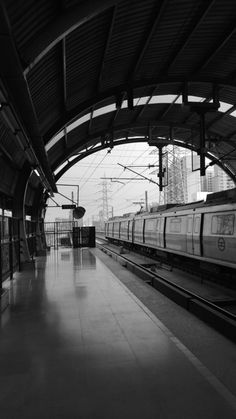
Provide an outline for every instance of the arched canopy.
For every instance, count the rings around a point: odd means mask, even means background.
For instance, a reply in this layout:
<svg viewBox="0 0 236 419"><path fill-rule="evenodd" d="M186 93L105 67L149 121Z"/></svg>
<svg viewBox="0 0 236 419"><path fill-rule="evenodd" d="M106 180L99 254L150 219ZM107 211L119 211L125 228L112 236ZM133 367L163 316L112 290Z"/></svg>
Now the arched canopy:
<svg viewBox="0 0 236 419"><path fill-rule="evenodd" d="M50 191L56 191L54 174L58 178L62 164L66 169L83 156L100 148L111 147L120 141L146 140L153 145L175 143L200 152L202 164L206 155L222 166L235 181L236 175L236 2L232 0L134 0L130 1L94 0L61 0L57 2L53 0L24 1L2 0L0 5L1 49L0 79L0 151L8 176L2 192L12 195L19 175L26 162L31 168L36 169L45 188Z"/></svg>

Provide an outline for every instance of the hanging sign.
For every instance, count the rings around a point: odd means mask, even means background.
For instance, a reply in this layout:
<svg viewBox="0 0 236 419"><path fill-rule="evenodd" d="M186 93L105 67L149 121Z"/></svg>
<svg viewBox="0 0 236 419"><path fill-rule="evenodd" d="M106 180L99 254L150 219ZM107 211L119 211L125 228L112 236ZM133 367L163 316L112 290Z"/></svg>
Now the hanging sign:
<svg viewBox="0 0 236 419"><path fill-rule="evenodd" d="M61 206L63 210L64 209L75 209L76 207L76 205L74 204L69 204L67 205L63 205Z"/></svg>

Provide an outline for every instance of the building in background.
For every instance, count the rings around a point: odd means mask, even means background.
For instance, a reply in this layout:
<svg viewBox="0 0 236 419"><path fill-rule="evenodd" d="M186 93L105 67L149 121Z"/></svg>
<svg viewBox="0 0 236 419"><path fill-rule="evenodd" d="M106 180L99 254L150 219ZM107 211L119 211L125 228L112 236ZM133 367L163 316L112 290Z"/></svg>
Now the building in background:
<svg viewBox="0 0 236 419"><path fill-rule="evenodd" d="M235 185L233 181L229 177L219 166L215 165L214 168L214 175L212 180L213 192L217 192L217 191L230 189L235 187Z"/></svg>
<svg viewBox="0 0 236 419"><path fill-rule="evenodd" d="M200 176L199 165L199 156L195 154L190 153L184 158L185 162L186 172L187 182L186 180L187 188L188 202L193 202L204 199L206 198L207 194L213 192L213 184L214 170L211 166L207 168L205 176Z"/></svg>
<svg viewBox="0 0 236 419"><path fill-rule="evenodd" d="M229 177L220 167L216 165L208 167L206 171L206 175L202 177L200 176L199 165L199 156L190 152L185 150L184 152L177 147L173 146L172 147L168 146L167 148L169 156L168 161L168 186L164 190L164 203L183 203L192 202L204 199L208 193L217 192L223 190L234 188L235 184Z"/></svg>

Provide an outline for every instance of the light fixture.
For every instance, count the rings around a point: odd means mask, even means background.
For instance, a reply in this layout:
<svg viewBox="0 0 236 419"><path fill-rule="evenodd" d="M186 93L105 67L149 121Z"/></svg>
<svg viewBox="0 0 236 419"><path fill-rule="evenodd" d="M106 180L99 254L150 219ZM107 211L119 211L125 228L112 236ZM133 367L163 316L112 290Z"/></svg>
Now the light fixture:
<svg viewBox="0 0 236 419"><path fill-rule="evenodd" d="M39 177L40 177L40 175L36 167L34 170L33 170L35 174Z"/></svg>

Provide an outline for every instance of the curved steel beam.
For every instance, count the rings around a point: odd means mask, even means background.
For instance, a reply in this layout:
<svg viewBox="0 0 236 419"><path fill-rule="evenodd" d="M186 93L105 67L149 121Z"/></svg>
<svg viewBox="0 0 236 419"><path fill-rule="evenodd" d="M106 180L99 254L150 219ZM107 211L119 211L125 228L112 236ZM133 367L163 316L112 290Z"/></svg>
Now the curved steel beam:
<svg viewBox="0 0 236 419"><path fill-rule="evenodd" d="M24 208L23 209L24 204L24 200L25 188L26 190L28 180L32 171L30 166L28 162L26 161L23 166L21 170L21 174L18 177L16 186L14 190L13 205L12 211L13 215L13 217L23 218L23 214Z"/></svg>
<svg viewBox="0 0 236 419"><path fill-rule="evenodd" d="M101 145L95 148L91 148L90 150L86 150L82 153L76 158L74 159L61 169L55 176L55 181L58 182L58 181L70 168L83 159L97 152L110 147L110 145L108 144L101 144ZM227 166L226 166L216 157L206 152L205 156L214 163L218 165L221 169L225 171L234 182L236 182L236 177ZM112 145L116 146L129 143L146 142L147 142L147 138L143 137L140 137L140 139L135 138L137 139L128 138L124 140L118 140ZM171 143L177 146L181 146L195 152L197 151L195 147L188 144L183 145L183 144L178 141L173 140Z"/></svg>
<svg viewBox="0 0 236 419"><path fill-rule="evenodd" d="M22 58L25 63L24 75L26 76L31 69L59 42L66 36L70 34L74 30L102 12L120 2L122 0L95 0L91 1L85 0L83 2L79 2L79 5L72 8L65 13L59 15L54 21L47 25L44 29L39 31L24 50L22 54Z"/></svg>
<svg viewBox="0 0 236 419"><path fill-rule="evenodd" d="M138 130L137 135L141 136L140 135L148 137L150 128L161 128L168 129L169 133L166 134L173 137L173 130L184 130L187 132L191 131L191 134L199 130L198 126L195 127L187 124L180 124L169 121L163 121L141 120L143 121L130 123L122 124L112 127L108 126L102 130L96 131L89 135L85 135L85 137L80 139L80 141L75 144L70 149L68 146L67 152L63 154L62 159L63 157L64 161L73 156L81 147L98 142L105 138L113 138L118 135L119 139L122 136L127 138L127 132L133 130ZM56 170L63 162L60 158L56 162L52 162L51 166L52 170ZM175 137L176 138L182 139L181 134L177 133L176 132ZM140 128L146 130L146 134L139 132ZM189 136L188 141L186 138L185 142L190 142L192 137ZM63 140L63 136L58 142ZM172 134L169 134L171 129L172 130ZM211 135L210 130L207 134ZM50 157L50 149L49 151L49 159Z"/></svg>
<svg viewBox="0 0 236 419"><path fill-rule="evenodd" d="M75 164L84 158L94 153L110 147L111 146L107 143L108 144L102 144L96 147L97 148L92 148L89 150L85 150L85 152L81 154L76 158L61 169L55 176L55 181L57 182L64 173ZM120 145L130 143L142 142L146 142L147 140L143 137L139 139L136 138L135 140L131 138L129 138L126 140L119 140L114 143L114 145ZM64 162L60 162L60 163L57 167L61 164Z"/></svg>
<svg viewBox="0 0 236 419"><path fill-rule="evenodd" d="M127 138L127 131L132 130L136 130L145 129L147 132L146 137L148 137L150 128L165 128L169 131L172 127L172 129L182 129L188 131L195 131L194 127L188 125L180 124L175 124L170 121L160 121L144 120L139 122L122 124L112 127L108 126L108 127L102 130L94 132L91 134L80 140L80 142L76 144L72 147L67 149L67 154L63 153L63 159L65 160L71 157L82 147L86 145L91 144L97 141L100 142L102 138L111 138L118 134L119 138L120 138L122 132L124 131L123 137ZM56 170L56 169L62 162L58 160L56 163L52 163L52 170ZM145 136L143 133L141 135L138 131L137 136ZM63 136L62 138L58 141L63 141ZM49 155L50 157L50 150Z"/></svg>
<svg viewBox="0 0 236 419"><path fill-rule="evenodd" d="M159 84L167 84L172 85L181 83L183 86L186 81L182 78L174 78L164 77L160 79L145 79L137 81L132 82L132 86L127 84L123 84L106 90L98 93L92 97L88 99L64 114L61 119L56 122L48 131L44 133L44 143L47 144L51 139L53 137L65 127L69 125L73 121L79 118L80 114L85 114L86 110L89 112L92 107L94 107L100 103L106 101L106 105L115 103L115 98L124 92L130 90L130 88L134 89L141 88L145 88ZM188 81L189 85L191 82L198 83L204 83L213 85L212 80L205 79L203 80L199 79L192 79ZM181 94L171 91L169 88L167 94ZM219 84L224 85L223 80L219 80Z"/></svg>

